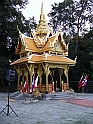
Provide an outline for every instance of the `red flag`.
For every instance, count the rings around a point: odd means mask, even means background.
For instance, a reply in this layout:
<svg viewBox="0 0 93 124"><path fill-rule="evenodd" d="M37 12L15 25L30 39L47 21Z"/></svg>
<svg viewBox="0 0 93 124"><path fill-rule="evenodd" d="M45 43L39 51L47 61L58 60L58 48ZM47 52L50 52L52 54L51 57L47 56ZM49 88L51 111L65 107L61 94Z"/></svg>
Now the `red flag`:
<svg viewBox="0 0 93 124"><path fill-rule="evenodd" d="M87 73L85 77L83 74L79 82L78 87L78 88L85 87L88 79L88 76Z"/></svg>
<svg viewBox="0 0 93 124"><path fill-rule="evenodd" d="M82 83L82 86L86 86L86 84L88 80L88 75L86 74L85 78Z"/></svg>
<svg viewBox="0 0 93 124"><path fill-rule="evenodd" d="M28 80L26 75L24 86L23 93L27 91L28 85Z"/></svg>
<svg viewBox="0 0 93 124"><path fill-rule="evenodd" d="M79 82L78 87L79 88L83 87L82 86L83 76L83 74Z"/></svg>

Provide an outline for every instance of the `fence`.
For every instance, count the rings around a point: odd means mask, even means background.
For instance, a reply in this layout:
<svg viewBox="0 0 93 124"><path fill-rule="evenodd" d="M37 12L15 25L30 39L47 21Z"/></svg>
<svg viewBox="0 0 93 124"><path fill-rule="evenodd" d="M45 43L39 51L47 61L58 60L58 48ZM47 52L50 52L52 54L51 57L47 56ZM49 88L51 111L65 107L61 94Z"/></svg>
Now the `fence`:
<svg viewBox="0 0 93 124"><path fill-rule="evenodd" d="M79 81L69 81L69 88L72 88L76 93L78 90L78 85ZM93 93L93 81L88 81L86 87L85 88L85 92L89 93Z"/></svg>

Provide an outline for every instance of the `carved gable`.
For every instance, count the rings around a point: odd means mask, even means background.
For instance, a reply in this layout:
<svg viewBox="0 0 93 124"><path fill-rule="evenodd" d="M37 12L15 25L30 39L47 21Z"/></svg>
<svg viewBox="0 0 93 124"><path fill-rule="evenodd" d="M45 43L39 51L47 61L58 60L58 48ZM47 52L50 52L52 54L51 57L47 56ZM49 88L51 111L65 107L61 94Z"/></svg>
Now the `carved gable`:
<svg viewBox="0 0 93 124"><path fill-rule="evenodd" d="M59 42L60 41L57 41L53 43L53 48L50 50L57 52L63 53L64 51L62 47Z"/></svg>
<svg viewBox="0 0 93 124"><path fill-rule="evenodd" d="M52 40L51 47L52 45L51 51L56 52L54 53L58 53L64 55L65 51L68 51L68 49L64 41L63 40L62 36L60 36L62 35L58 33L53 41Z"/></svg>

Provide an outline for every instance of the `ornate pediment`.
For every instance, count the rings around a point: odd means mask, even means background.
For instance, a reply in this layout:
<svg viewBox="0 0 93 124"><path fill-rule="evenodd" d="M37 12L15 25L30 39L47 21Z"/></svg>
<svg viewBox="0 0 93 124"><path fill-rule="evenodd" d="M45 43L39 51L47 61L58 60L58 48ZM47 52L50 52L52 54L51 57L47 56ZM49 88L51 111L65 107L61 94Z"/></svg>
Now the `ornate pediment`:
<svg viewBox="0 0 93 124"><path fill-rule="evenodd" d="M34 41L37 47L39 48L43 48L45 45L47 41L46 40L46 35L42 34L39 34L38 36L37 34Z"/></svg>
<svg viewBox="0 0 93 124"><path fill-rule="evenodd" d="M52 50L51 48L52 51L57 52L63 53L64 51L62 48L61 44L57 41L53 43L52 44Z"/></svg>

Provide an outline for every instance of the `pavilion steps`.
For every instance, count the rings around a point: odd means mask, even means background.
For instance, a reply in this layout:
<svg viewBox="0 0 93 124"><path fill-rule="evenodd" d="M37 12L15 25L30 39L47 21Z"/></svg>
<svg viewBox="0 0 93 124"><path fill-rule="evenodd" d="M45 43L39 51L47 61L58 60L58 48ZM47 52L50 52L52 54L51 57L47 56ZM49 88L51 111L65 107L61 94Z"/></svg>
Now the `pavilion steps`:
<svg viewBox="0 0 93 124"><path fill-rule="evenodd" d="M58 92L54 94L50 99L51 100L61 100L69 98L73 98L74 97L72 92Z"/></svg>
<svg viewBox="0 0 93 124"><path fill-rule="evenodd" d="M10 97L13 98L19 96L21 94L18 90L17 92L11 93L10 92Z"/></svg>
<svg viewBox="0 0 93 124"><path fill-rule="evenodd" d="M12 99L19 100L25 100L23 99L28 98L32 95L28 94L24 93L24 94L18 91L13 93L10 95L11 100Z"/></svg>
<svg viewBox="0 0 93 124"><path fill-rule="evenodd" d="M56 92L52 94L47 94L43 93L42 92L41 97L37 97L35 98L33 94L29 94L25 93L24 94L19 92L19 91L12 93L10 96L11 99L20 100L29 100L33 99L44 100L62 100L68 98L73 98L74 97L72 92Z"/></svg>

